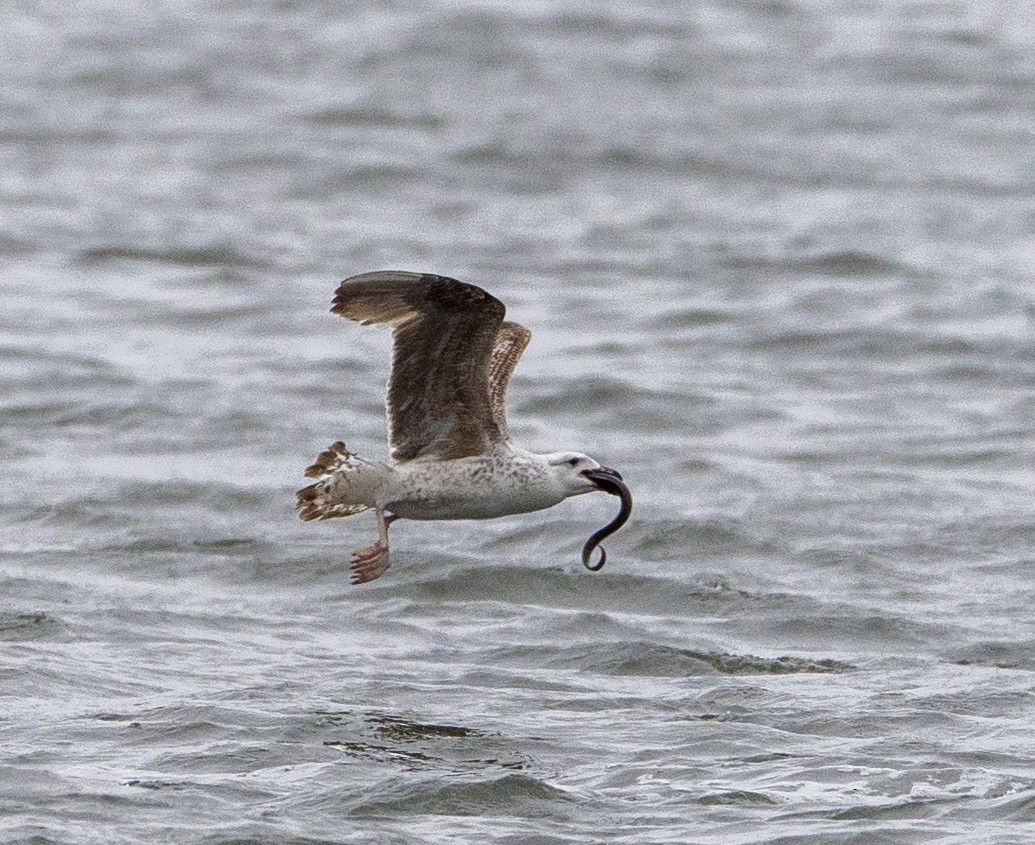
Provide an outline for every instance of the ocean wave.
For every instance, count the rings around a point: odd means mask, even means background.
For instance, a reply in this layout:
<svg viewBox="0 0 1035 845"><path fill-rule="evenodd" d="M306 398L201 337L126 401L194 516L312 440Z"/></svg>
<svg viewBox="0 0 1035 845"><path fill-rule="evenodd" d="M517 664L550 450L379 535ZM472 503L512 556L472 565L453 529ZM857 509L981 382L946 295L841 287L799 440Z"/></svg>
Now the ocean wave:
<svg viewBox="0 0 1035 845"><path fill-rule="evenodd" d="M537 778L521 774L508 774L497 778L462 782L443 783L441 779L393 784L382 784L380 790L386 793L383 797L370 798L355 805L351 810L351 815L362 816L429 815L460 816L547 817L567 812L565 804L572 800L569 793Z"/></svg>

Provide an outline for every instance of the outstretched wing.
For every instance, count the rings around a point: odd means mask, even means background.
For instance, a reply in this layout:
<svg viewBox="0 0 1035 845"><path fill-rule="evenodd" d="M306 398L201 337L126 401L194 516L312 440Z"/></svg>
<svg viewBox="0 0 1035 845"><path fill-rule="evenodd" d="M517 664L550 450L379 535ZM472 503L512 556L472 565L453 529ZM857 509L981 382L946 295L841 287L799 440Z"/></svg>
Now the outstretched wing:
<svg viewBox="0 0 1035 845"><path fill-rule="evenodd" d="M506 391L513 372L531 337L531 331L516 323L505 321L500 326L491 355L489 379L489 392L492 415L503 439L508 439L508 432L505 408Z"/></svg>
<svg viewBox="0 0 1035 845"><path fill-rule="evenodd" d="M363 324L393 326L393 362L387 400L393 460L401 462L426 457L445 460L481 454L505 438L490 399L490 363L505 311L504 305L482 289L444 276L396 271L383 271L352 276L341 283L335 294L332 312Z"/></svg>

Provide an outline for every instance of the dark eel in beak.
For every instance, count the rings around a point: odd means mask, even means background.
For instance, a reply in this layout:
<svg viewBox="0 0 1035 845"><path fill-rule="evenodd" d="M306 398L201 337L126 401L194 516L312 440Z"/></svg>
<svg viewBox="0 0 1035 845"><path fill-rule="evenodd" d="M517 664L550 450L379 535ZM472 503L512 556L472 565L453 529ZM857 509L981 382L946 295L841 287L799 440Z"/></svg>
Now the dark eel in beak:
<svg viewBox="0 0 1035 845"><path fill-rule="evenodd" d="M591 571L599 571L606 563L606 550L599 545L607 538L619 530L627 522L632 510L632 496L618 471L605 467L584 470L581 474L592 482L602 491L619 497L621 503L619 512L613 521L592 534L585 544L582 551L582 561L585 567ZM600 546L600 558L594 565L590 562L593 551Z"/></svg>

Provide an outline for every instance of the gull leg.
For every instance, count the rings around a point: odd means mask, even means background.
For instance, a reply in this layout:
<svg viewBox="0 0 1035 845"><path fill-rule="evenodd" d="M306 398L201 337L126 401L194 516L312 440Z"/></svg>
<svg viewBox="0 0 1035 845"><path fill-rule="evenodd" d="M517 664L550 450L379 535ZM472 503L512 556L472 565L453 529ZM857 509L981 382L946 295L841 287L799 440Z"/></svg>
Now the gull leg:
<svg viewBox="0 0 1035 845"><path fill-rule="evenodd" d="M351 584L362 584L378 578L390 567L388 537L388 527L397 517L390 514L386 516L382 508L376 508L380 538L371 546L354 552L350 566L352 573Z"/></svg>

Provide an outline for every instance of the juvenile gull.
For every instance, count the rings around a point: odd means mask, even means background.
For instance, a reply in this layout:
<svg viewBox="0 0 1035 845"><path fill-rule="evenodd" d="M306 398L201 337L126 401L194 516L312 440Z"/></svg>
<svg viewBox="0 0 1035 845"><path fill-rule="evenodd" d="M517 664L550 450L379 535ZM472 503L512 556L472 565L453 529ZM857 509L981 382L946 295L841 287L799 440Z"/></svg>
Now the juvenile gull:
<svg viewBox="0 0 1035 845"><path fill-rule="evenodd" d="M516 323L504 321L505 306L479 287L438 275L385 270L354 276L342 282L335 293L332 312L365 325L393 327L393 363L386 401L390 428L391 463L363 460L337 440L305 470L305 475L318 481L298 491L296 506L303 521L349 516L373 508L377 517L380 537L372 546L353 552L351 583L364 583L380 577L389 567L388 526L399 518L418 520L486 519L552 507L569 497L599 490L622 498L620 517L587 541L583 562L603 537L617 529L628 516L632 501L619 473L578 452L533 453L516 446L509 441L505 412L506 387L532 332Z"/></svg>

